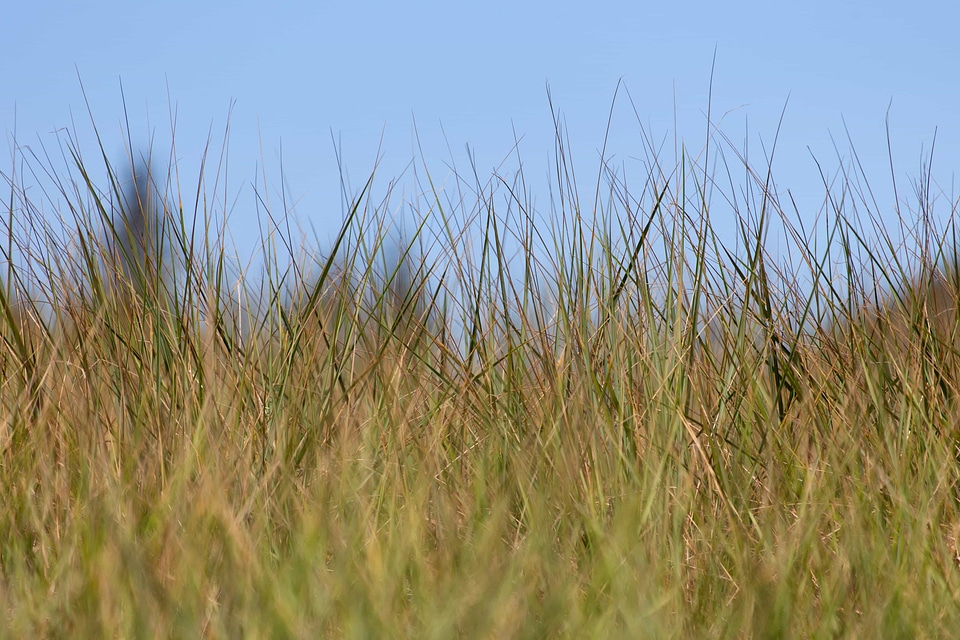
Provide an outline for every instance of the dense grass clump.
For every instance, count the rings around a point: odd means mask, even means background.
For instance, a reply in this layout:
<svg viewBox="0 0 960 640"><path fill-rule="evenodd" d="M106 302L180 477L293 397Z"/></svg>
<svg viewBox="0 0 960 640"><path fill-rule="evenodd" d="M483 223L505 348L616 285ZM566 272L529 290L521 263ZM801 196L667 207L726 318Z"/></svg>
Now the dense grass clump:
<svg viewBox="0 0 960 640"><path fill-rule="evenodd" d="M594 201L582 204L559 145L554 208L537 212L523 194L522 175L478 185L454 174L445 189L419 183L406 239L391 231L389 195L376 204L373 179L355 198L326 257L296 250L290 235L265 237L263 278L232 279L230 253L217 229L217 199L181 198L172 172L108 166L105 180L76 152L67 171L43 173L44 162L20 156L6 178L7 264L0 302L0 633L3 637L951 637L960 626L960 348L952 216L928 198L899 214L921 250L893 241L892 230L862 224L879 216L844 183L826 179L821 212L790 212L775 194L768 169L744 171L745 184L712 175L686 153L669 169L656 156L638 194L627 189L623 174L603 169ZM39 202L24 185L23 166L51 179L50 202ZM779 229L791 248L773 256L764 240ZM804 234L790 220L815 218L819 229Z"/></svg>

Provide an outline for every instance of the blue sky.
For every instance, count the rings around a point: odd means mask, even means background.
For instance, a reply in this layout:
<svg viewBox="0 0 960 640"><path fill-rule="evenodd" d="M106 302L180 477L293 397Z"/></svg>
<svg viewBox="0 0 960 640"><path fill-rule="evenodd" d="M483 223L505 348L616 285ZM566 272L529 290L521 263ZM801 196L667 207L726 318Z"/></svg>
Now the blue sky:
<svg viewBox="0 0 960 640"><path fill-rule="evenodd" d="M177 156L183 182L193 183L208 135L218 152L229 115L230 228L242 253L257 244L256 199L251 186L265 166L269 196L279 194L281 148L284 179L296 219L324 236L340 222L341 198L333 135L341 142L344 165L356 190L381 154L380 185L404 169L414 154L414 118L427 165L441 179L451 160L464 169L469 144L483 178L510 152L517 132L528 181L542 189L536 201L547 207L546 177L554 147L546 85L566 122L578 172L594 176L612 97L620 79L629 91L641 122L656 139L676 134L696 150L703 144L711 69L716 52L712 112L735 142L771 142L784 104L786 113L774 168L780 187L792 189L806 216L814 217L823 192L813 154L830 169L839 165L832 138L847 155L845 123L888 216L892 210L885 133L888 106L898 180L918 175L922 150L928 151L937 130L935 177L948 196L960 155L959 4L948 2L627 2L316 2L64 2L21 0L5 10L5 51L0 60L0 123L9 150L16 145L57 152L57 129L73 129L86 157L96 159L97 146L81 90L81 81L108 154L123 157L121 81L134 144L170 150L171 112L175 111ZM642 177L643 145L630 102L620 100L609 153L638 182Z"/></svg>

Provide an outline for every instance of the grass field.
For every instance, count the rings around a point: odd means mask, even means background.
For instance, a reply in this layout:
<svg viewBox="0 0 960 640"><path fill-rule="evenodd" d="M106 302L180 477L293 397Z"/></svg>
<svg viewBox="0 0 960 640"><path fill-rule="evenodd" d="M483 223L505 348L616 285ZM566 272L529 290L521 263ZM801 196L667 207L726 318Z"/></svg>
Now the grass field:
<svg viewBox="0 0 960 640"><path fill-rule="evenodd" d="M128 162L112 168L74 156L65 171L43 173L41 159L18 154L5 178L6 255L32 256L34 267L7 260L0 315L0 637L437 638L954 637L960 627L960 352L952 202L917 188L916 206L901 205L901 230L870 222L887 213L863 196L855 174L825 180L821 211L794 211L764 167L738 167L732 149L712 139L706 153L725 153L727 172L717 176L703 151L653 163L631 192L621 172L605 171L582 199L559 146L551 210L533 213L520 175L481 183L458 176L427 185L403 245L389 230L391 208L372 183L357 194L326 260L299 251L290 232L265 236L263 284L238 290L228 272L232 257L219 232L217 201L182 197L171 172L153 173L139 204L121 184ZM766 237L780 229L790 249L772 254ZM50 192L29 191L23 175L45 176ZM283 212L271 212L267 227L284 230Z"/></svg>

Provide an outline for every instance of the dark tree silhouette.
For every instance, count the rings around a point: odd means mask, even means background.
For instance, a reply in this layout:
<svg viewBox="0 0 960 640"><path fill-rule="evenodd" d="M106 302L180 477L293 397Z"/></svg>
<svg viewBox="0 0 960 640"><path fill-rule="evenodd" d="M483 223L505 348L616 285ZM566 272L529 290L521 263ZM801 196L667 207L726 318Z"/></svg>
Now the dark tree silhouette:
<svg viewBox="0 0 960 640"><path fill-rule="evenodd" d="M142 161L131 167L131 173L119 186L108 236L108 245L116 277L122 277L138 293L143 294L152 291L157 282L157 274L162 274L162 219L156 189L152 181L153 173L148 162Z"/></svg>

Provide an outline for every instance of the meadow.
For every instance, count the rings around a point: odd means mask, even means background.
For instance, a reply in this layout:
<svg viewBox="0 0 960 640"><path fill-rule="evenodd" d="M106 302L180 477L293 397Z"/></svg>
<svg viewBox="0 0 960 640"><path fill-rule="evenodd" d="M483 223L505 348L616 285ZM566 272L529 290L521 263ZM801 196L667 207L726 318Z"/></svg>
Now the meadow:
<svg viewBox="0 0 960 640"><path fill-rule="evenodd" d="M667 161L647 140L647 175L631 176L603 163L589 189L577 186L559 126L550 207L538 211L521 172L490 177L437 174L423 161L421 191L401 239L392 229L396 208L372 179L352 196L339 233L323 254L304 249L280 210L264 211L263 277L245 284L235 278L218 199L182 195L176 172L157 162L90 160L66 144L66 170L16 148L4 176L5 260L0 312L0 637L421 638L953 637L960 625L960 354L954 196L937 196L922 176L895 205L873 202L854 163L824 178L821 210L798 212L767 166L750 166L724 139L712 139ZM898 229L877 222L896 205ZM780 233L788 249L771 250L770 233ZM48 191L24 186L39 175Z"/></svg>

